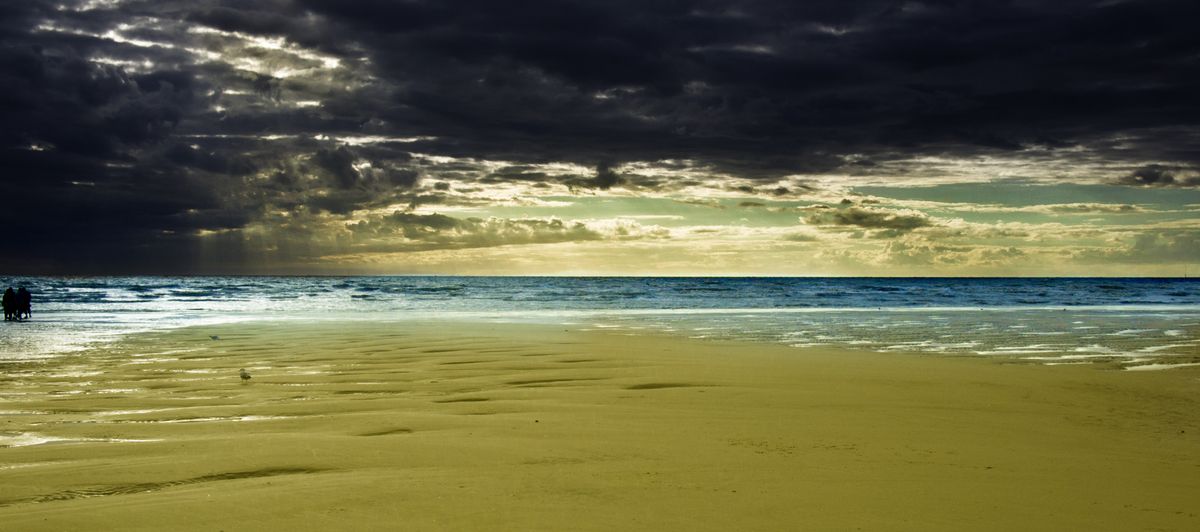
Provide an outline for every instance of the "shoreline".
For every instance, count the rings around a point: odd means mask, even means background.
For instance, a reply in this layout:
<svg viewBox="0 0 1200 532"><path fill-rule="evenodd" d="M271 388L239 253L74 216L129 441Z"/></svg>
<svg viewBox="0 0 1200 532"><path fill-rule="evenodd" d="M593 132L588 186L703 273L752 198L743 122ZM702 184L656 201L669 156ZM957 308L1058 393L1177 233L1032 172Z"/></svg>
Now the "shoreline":
<svg viewBox="0 0 1200 532"><path fill-rule="evenodd" d="M51 314L49 321L27 322L0 331L0 340L16 343L17 353L24 349L32 354L17 358L0 358L0 363L53 358L107 347L131 336L161 334L198 327L228 327L257 324L314 324L347 323L365 326L429 326L437 328L461 324L471 327L561 327L576 331L606 331L623 334L781 345L796 348L1001 358L1042 365L1093 365L1140 371L1180 368L1200 363L1200 338L1199 306L1153 306L1157 313L1187 310L1188 314L1167 321L1139 306L1073 308L1074 314L1059 314L1068 309L1033 307L905 307L867 308L576 309L531 311L447 311L431 317L416 312L244 313L211 318L167 316L159 323L143 315L128 323L86 324ZM913 329L913 321L896 319L908 315L923 316L933 329ZM10 336L21 326L30 327L28 337ZM978 321L963 321L961 313L985 315ZM1026 329L1041 319L1041 330ZM753 327L737 326L754 317ZM1146 312L1133 320L1126 312ZM803 318L779 319L792 314Z"/></svg>
<svg viewBox="0 0 1200 532"><path fill-rule="evenodd" d="M1191 505L1200 489L1200 368L1137 372L1012 363L978 356L884 353L599 332L561 331L562 327L504 324L239 323L129 336L110 348L47 361L5 365L0 434L61 438L54 443L0 448L0 520L20 530L279 528L304 530L402 527L417 529L837 529L942 530L1194 528L1200 520ZM247 385L236 377L242 366L254 376Z"/></svg>

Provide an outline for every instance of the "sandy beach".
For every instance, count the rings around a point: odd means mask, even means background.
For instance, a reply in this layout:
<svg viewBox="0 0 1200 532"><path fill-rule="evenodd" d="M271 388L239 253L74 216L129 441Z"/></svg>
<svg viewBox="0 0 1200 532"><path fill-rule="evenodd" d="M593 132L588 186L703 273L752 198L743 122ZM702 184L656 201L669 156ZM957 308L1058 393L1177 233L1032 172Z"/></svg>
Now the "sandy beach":
<svg viewBox="0 0 1200 532"><path fill-rule="evenodd" d="M578 331L528 325L294 322L267 322L191 328L130 337L109 347L48 361L3 364L0 389L0 530L1195 530L1200 527L1200 367L1128 373L1087 366L1035 366L998 358L889 354ZM247 383L237 376L243 367L253 376Z"/></svg>

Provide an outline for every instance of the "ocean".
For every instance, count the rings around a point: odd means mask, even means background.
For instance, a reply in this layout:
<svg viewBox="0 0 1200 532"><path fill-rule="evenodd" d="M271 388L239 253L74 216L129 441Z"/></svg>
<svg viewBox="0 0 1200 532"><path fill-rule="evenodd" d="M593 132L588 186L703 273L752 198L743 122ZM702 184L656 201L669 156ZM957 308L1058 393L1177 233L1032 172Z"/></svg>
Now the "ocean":
<svg viewBox="0 0 1200 532"><path fill-rule="evenodd" d="M1158 369L1200 363L1200 281L1193 279L1099 278L808 278L504 277L405 276L369 277L0 277L0 288L26 286L34 295L32 320L0 326L0 360L47 358L101 346L129 334L199 325L261 320L368 320L416 323L431 320L558 324L575 329L607 329L620 334L673 334L696 338L759 340L795 346L831 346L870 350L1006 357L1047 364L1109 362L1130 369Z"/></svg>

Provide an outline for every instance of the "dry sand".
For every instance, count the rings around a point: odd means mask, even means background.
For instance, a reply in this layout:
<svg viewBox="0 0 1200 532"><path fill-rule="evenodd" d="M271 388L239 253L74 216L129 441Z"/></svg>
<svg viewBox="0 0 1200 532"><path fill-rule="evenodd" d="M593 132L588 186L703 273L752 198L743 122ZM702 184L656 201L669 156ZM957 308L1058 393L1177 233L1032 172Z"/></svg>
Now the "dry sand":
<svg viewBox="0 0 1200 532"><path fill-rule="evenodd" d="M0 365L0 472L0 530L284 530L1200 530L1200 367L1139 373L1010 364L996 360L868 353L578 332L534 326L429 324L266 323L205 327L135 337L109 348L50 362ZM246 384L237 375L244 366L254 377Z"/></svg>

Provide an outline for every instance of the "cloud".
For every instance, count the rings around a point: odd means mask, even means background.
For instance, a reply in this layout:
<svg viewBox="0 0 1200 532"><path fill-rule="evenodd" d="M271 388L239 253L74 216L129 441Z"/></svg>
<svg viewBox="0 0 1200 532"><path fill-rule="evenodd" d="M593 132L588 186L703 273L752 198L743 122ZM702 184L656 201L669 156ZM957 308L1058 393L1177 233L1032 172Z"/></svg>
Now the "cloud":
<svg viewBox="0 0 1200 532"><path fill-rule="evenodd" d="M652 5L633 1L501 4L474 0L367 2L324 0L209 0L96 3L32 0L0 6L0 197L22 199L0 213L0 223L40 221L8 240L22 255L0 265L36 264L110 271L146 267L189 272L194 249L211 249L213 241L195 239L200 232L282 234L308 223L327 229L360 221L364 213L425 206L508 206L534 194L655 195L696 202L739 192L773 200L825 198L848 183L987 180L1086 180L1152 189L1196 187L1200 156L1200 69L1193 27L1200 5L1180 0L1134 2L972 3L820 0L786 4L748 0L691 1ZM868 208L860 202L837 211L804 213L807 224L869 231L871 236L893 238L935 228L934 219L919 212ZM463 246L469 233L483 241L584 237L572 228L485 222L440 230L423 245ZM1083 197L1037 208L1051 215L1147 213L1156 210L1130 198L1104 203ZM739 209L746 217L771 214L770 209Z"/></svg>
<svg viewBox="0 0 1200 532"><path fill-rule="evenodd" d="M689 157L749 177L776 177L786 173L889 172L889 162L917 153L961 156L1059 150L1055 157L1122 157L1107 139L1121 132L1121 142L1177 160L1188 157L1185 136L1163 144L1167 130L1187 125L1196 108L1188 95L1195 84L1188 45L1170 36L1191 31L1182 21L1197 8L1182 2L980 6L925 5L919 14L882 1L814 2L789 8L755 1L686 2L650 9L627 2L507 6L472 1L383 3L353 3L311 0L267 9L255 2L201 11L194 19L237 31L284 35L291 41L337 54L348 63L368 58L378 82L364 102L389 124L421 124L426 133L448 141L438 149L508 160L655 160ZM1144 84L1146 64L1171 63L1172 67L1155 71L1155 84ZM334 35L353 36L353 47L330 38ZM237 23L267 13L262 24ZM1061 79L1050 86L1022 80ZM830 32L795 28L835 28ZM315 32L310 18L324 26ZM1057 49L1053 58L1040 51Z"/></svg>
<svg viewBox="0 0 1200 532"><path fill-rule="evenodd" d="M416 170L406 168L402 168L390 172L388 176L391 183L396 186L404 188L413 188L419 183L420 175ZM433 187L437 190L449 190L448 184L444 183L436 183Z"/></svg>
<svg viewBox="0 0 1200 532"><path fill-rule="evenodd" d="M1193 262L1200 261L1200 231L1192 230L1182 230L1178 231L1149 232L1138 235L1124 254L1131 260L1155 262L1162 261L1176 261Z"/></svg>
<svg viewBox="0 0 1200 532"><path fill-rule="evenodd" d="M1177 173L1178 169L1158 164L1152 164L1143 166L1114 181L1118 184L1130 186L1163 187L1193 187L1200 186L1200 176L1180 177Z"/></svg>
<svg viewBox="0 0 1200 532"><path fill-rule="evenodd" d="M888 243L883 251L884 262L902 265L946 266L950 265L961 268L970 267L976 268L985 267L992 267L1009 264L1025 256L1023 251L1015 247L945 245L920 241L896 240Z"/></svg>
<svg viewBox="0 0 1200 532"><path fill-rule="evenodd" d="M1050 203L1034 205L1016 206L1010 206L980 203L956 203L909 201L892 201L891 203L917 208L924 208L959 212L982 213L1031 213L1052 215L1099 214L1131 214L1153 212L1158 211L1139 205L1124 203L1102 203L1090 202L1068 203Z"/></svg>
<svg viewBox="0 0 1200 532"><path fill-rule="evenodd" d="M1200 230L1192 228L1183 229L1154 229L1134 232L1118 241L1118 246L1087 250L1080 253L1079 258L1087 261L1131 263L1147 263L1154 264L1183 262L1188 263L1200 262Z"/></svg>
<svg viewBox="0 0 1200 532"><path fill-rule="evenodd" d="M633 240L647 238L666 238L670 233L653 226L647 227L633 221L601 220L588 222L530 218L514 219L492 217L488 218L457 218L440 214L421 214L395 212L385 216L377 216L345 226L352 236L357 252L365 248L379 252L430 249L452 249L607 240Z"/></svg>
<svg viewBox="0 0 1200 532"><path fill-rule="evenodd" d="M349 189L358 184L361 176L358 170L353 165L357 158L345 145L334 149L321 149L314 154L313 159L316 164L328 172L336 186L343 189Z"/></svg>
<svg viewBox="0 0 1200 532"><path fill-rule="evenodd" d="M597 165L595 177L591 180L590 184L597 188L604 189L608 189L623 182L623 178L613 170L610 162L604 161Z"/></svg>
<svg viewBox="0 0 1200 532"><path fill-rule="evenodd" d="M1072 204L1059 204L1040 206L1038 210L1044 210L1052 213L1075 214L1112 213L1116 214L1145 212L1145 209L1135 205L1127 204L1108 204L1086 203L1074 203Z"/></svg>
<svg viewBox="0 0 1200 532"><path fill-rule="evenodd" d="M819 237L813 234L800 232L783 235L782 239L786 241L797 242L811 242L820 241Z"/></svg>
<svg viewBox="0 0 1200 532"><path fill-rule="evenodd" d="M887 209L852 206L844 209L819 209L801 219L806 223L812 225L852 226L867 229L878 229L889 230L897 234L935 225L933 221L925 214L915 210L891 210Z"/></svg>

